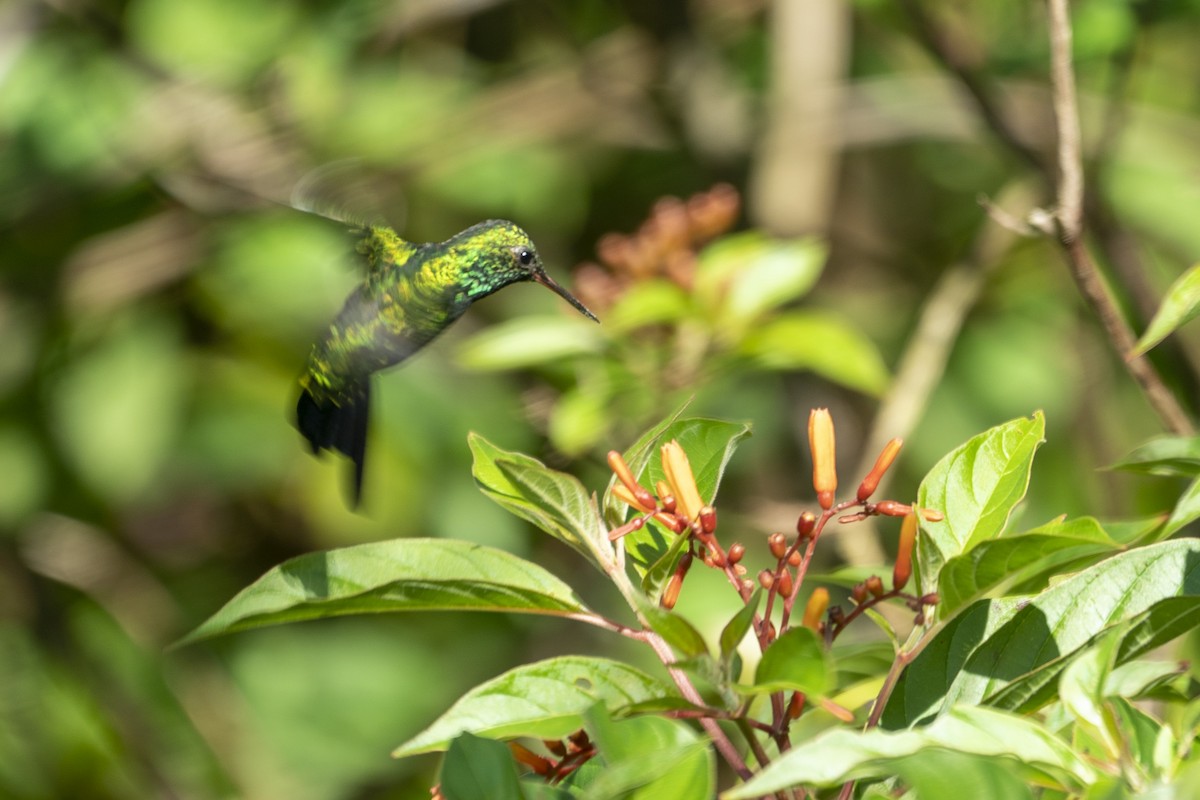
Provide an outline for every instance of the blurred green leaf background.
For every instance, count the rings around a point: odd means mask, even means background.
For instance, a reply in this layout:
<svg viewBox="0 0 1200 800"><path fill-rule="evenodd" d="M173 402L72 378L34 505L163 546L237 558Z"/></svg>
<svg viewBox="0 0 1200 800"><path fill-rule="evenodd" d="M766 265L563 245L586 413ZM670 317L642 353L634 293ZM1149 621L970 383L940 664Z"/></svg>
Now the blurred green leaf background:
<svg viewBox="0 0 1200 800"><path fill-rule="evenodd" d="M646 426L691 397L691 412L754 423L721 492L722 523L749 545L790 525L810 497L804 426L810 406L833 407L844 478L892 434L908 437L889 494L911 500L921 477L947 450L996 423L1044 409L1048 434L1024 517L1030 528L1063 513L1125 518L1170 508L1183 483L1100 471L1161 429L1078 297L1052 243L1009 233L987 217L980 194L1018 216L1051 197L1029 160L990 130L961 86L923 46L907 3L770 0L577 0L363 0L275 3L264 0L84 0L75 4L12 0L0 6L0 685L0 796L16 798L393 798L425 794L437 762L387 756L468 688L519 664L558 653L612 654L612 640L561 621L450 614L322 621L166 651L166 647L271 566L312 549L407 536L467 538L537 560L604 609L590 566L488 501L472 483L468 431L573 472L596 491L607 481L602 453L627 447ZM378 380L363 514L346 509L341 463L309 457L288 418L307 350L357 279L352 242L341 225L287 207L292 188L315 168L343 163L349 206L381 215L411 240L440 240L483 218L512 218L532 233L551 272L569 286L574 265L595 261L602 234L635 231L660 196L687 197L723 181L742 193L736 230L699 252L694 286L651 279L623 287L594 330L546 291L519 285L485 301L418 359ZM1095 237L1136 331L1144 330L1166 288L1199 259L1200 1L1082 0L1072 4ZM1052 153L1041 3L926 4L994 96L1029 154ZM1188 325L1149 355L1194 414L1200 341ZM878 563L893 537L855 527L824 554L825 566ZM925 320L943 324L943 347L915 382L893 384ZM697 590L680 607L718 631L731 611ZM880 403L907 403L913 431L873 430Z"/></svg>

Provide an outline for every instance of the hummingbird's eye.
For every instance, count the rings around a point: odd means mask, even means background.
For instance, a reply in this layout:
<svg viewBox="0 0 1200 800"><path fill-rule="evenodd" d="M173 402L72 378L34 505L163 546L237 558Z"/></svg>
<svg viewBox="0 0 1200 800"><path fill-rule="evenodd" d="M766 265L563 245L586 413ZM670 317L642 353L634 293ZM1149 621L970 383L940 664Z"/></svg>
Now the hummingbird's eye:
<svg viewBox="0 0 1200 800"><path fill-rule="evenodd" d="M517 257L520 264L524 266L528 266L533 262L534 256L531 250L527 248L520 248L517 252Z"/></svg>

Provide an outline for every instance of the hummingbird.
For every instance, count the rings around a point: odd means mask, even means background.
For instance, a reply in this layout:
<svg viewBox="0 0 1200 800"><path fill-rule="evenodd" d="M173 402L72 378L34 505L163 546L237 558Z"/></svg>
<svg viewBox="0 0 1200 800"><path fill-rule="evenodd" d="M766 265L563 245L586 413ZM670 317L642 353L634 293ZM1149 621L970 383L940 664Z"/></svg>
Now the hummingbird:
<svg viewBox="0 0 1200 800"><path fill-rule="evenodd" d="M348 297L342 309L312 349L300 385L295 424L317 455L323 450L339 451L353 462L352 505L356 507L361 499L372 375L399 364L436 338L476 301L514 283L535 281L555 292L585 316L599 323L593 312L547 274L530 236L512 221L488 220L477 224L440 243L411 243L401 238L392 228L382 225L362 225L356 251L366 259L366 279Z"/></svg>

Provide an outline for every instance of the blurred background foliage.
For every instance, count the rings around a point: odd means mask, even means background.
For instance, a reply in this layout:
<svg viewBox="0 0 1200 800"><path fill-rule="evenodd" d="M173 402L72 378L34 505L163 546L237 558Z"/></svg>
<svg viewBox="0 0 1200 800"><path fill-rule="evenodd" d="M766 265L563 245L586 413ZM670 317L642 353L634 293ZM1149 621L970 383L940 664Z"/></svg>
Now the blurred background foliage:
<svg viewBox="0 0 1200 800"><path fill-rule="evenodd" d="M253 633L174 652L164 648L268 567L307 550L395 536L453 536L500 546L543 563L588 594L595 575L483 498L471 483L468 430L604 485L603 455L691 397L691 411L754 423L720 498L724 525L749 542L790 526L809 496L803 441L809 406L833 407L845 476L893 434L908 440L891 492L906 500L937 457L985 427L1044 408L1049 430L1024 515L1030 526L1062 513L1128 517L1169 508L1179 485L1097 471L1161 429L1077 295L1052 243L1003 230L979 206L981 194L1017 217L1049 199L1045 162L1053 147L1042 6L1037 2L634 0L360 0L281 3L264 0L9 0L0 6L0 722L0 795L16 798L403 798L427 791L433 760L391 761L386 754L473 684L533 657L611 649L612 641L560 622L459 615L331 622ZM410 239L438 241L485 217L511 218L531 231L553 273L595 305L604 325L590 326L547 292L524 285L489 298L420 358L379 380L363 515L346 510L340 464L308 457L288 417L306 351L353 285L358 270L344 226L287 207L293 186L328 163L347 207L380 213ZM1168 284L1200 255L1200 68L1198 0L1080 0L1073 4L1096 253L1139 332ZM1194 413L1200 345L1192 328L1151 354L1168 382ZM881 563L889 540L857 526L825 554L827 565ZM716 601L696 591L679 606L704 626ZM695 234L706 198L717 198L727 218ZM1005 124L980 113L981 95Z"/></svg>

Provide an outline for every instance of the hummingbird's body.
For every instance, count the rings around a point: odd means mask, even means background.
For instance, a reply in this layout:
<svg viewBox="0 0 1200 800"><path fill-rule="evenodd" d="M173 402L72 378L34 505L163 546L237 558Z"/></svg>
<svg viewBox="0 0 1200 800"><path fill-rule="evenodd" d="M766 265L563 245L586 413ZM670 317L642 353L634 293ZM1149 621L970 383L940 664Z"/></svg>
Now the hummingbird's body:
<svg viewBox="0 0 1200 800"><path fill-rule="evenodd" d="M528 234L511 222L494 220L480 223L441 243L414 244L401 239L392 229L383 226L365 228L358 249L367 262L367 280L352 293L322 339L315 344L300 383L302 389L297 408L297 426L316 454L323 449L338 450L355 462L354 501L361 495L371 377L376 372L399 363L423 347L461 316L472 303L512 283L533 280L551 288L589 318L596 319L580 302L547 276Z"/></svg>

